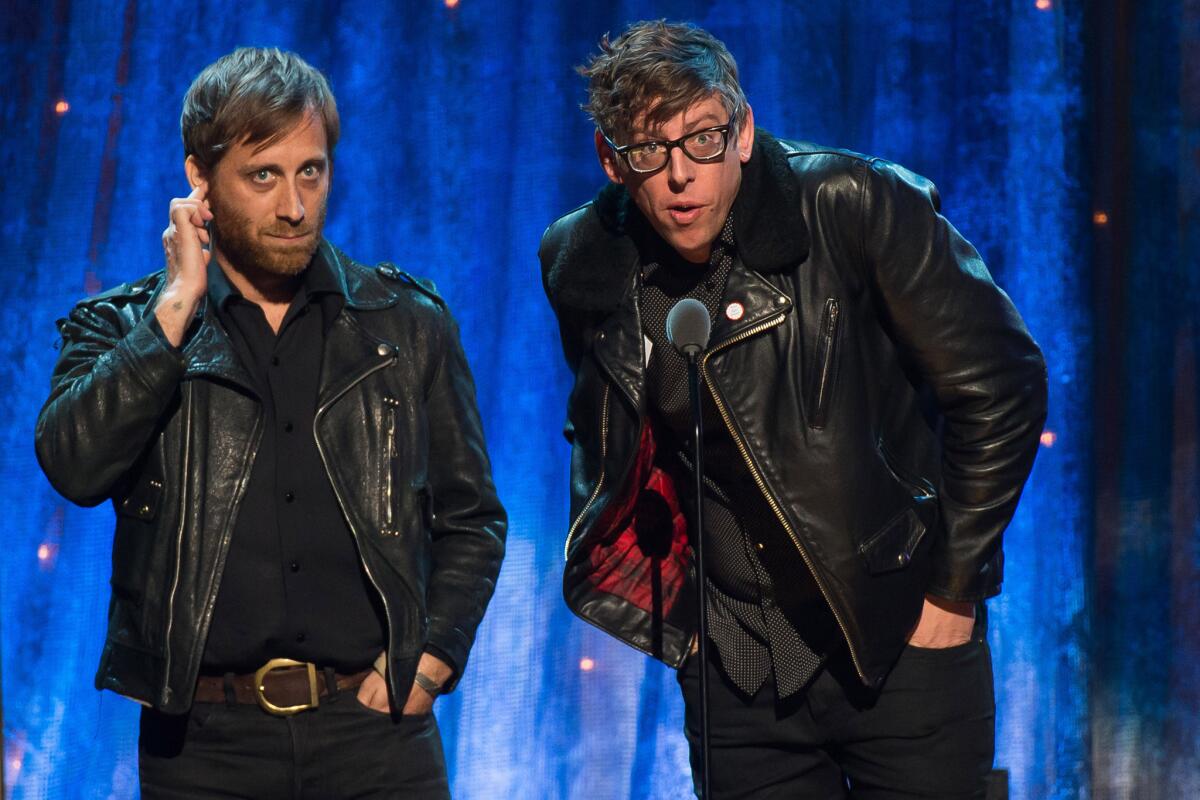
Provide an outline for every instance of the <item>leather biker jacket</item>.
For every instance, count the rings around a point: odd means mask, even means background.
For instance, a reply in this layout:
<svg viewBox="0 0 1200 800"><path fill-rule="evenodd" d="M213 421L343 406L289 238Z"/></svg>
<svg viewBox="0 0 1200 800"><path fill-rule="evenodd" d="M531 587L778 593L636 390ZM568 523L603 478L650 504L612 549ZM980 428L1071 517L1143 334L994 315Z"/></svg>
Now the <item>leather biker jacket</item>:
<svg viewBox="0 0 1200 800"><path fill-rule="evenodd" d="M147 324L166 277L161 271L80 302L59 325L63 344L36 430L36 455L52 485L69 500L89 507L110 499L117 514L108 631L95 683L166 712L179 713L190 707L233 525L263 430L263 413L252 382L205 299L179 356ZM420 655L429 643L448 656L460 677L497 576L504 548L506 517L494 490L471 377L453 320L433 287L387 264L367 268L322 241L323 254L339 278L346 301L327 334L313 433L328 475L357 544L366 573L381 598L387 623L388 678L393 698L407 697Z"/></svg>
<svg viewBox="0 0 1200 800"><path fill-rule="evenodd" d="M766 599L796 613L797 575L809 574L832 611L860 678L867 686L880 686L918 617L926 594L973 602L998 593L1002 575L1001 539L1033 463L1046 413L1046 374L1042 355L1007 295L995 285L974 248L938 213L939 199L933 184L897 165L839 150L777 140L760 130L732 211L740 262L730 274L723 302L739 302L744 312L718 318L701 362L704 381L738 451L780 524L757 542L778 594ZM655 465L656 437L645 408L644 369L647 359L637 304L640 271L655 235L621 186L609 185L593 201L552 223L539 249L546 292L558 319L564 352L575 381L568 403L566 434L572 444L570 525L565 550L564 593L569 606L582 618L675 667L683 662L695 632L694 591L686 523L669 476Z"/></svg>

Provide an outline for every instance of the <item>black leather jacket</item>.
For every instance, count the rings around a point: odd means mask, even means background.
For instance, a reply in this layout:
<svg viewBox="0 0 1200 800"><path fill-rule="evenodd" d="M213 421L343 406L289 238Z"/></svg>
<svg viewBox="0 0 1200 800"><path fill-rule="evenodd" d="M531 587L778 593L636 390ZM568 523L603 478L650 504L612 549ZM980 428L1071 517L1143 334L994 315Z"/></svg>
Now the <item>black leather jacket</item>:
<svg viewBox="0 0 1200 800"><path fill-rule="evenodd" d="M924 594L972 602L998 593L1001 580L1001 540L1032 465L1046 413L1046 376L1042 355L1006 294L996 287L976 252L940 214L933 184L896 165L846 152L776 140L760 130L732 211L741 264L730 273L724 300L745 307L739 319L717 319L702 364L703 377L741 458L779 520L778 531L760 532L763 561L772 574L781 607L795 611L804 591L796 575L811 574L834 616L863 683L880 685L920 613ZM645 412L643 339L637 305L639 266L654 235L622 187L609 185L594 200L550 225L540 249L545 289L559 321L563 349L576 381L568 402L567 436L571 443L571 522L567 537L564 593L569 606L584 619L673 666L681 665L694 633L694 594L687 531L669 476L655 465L655 434Z"/></svg>
<svg viewBox="0 0 1200 800"><path fill-rule="evenodd" d="M117 514L108 632L95 683L170 713L189 709L235 518L263 430L263 409L230 342L205 300L179 358L147 324L165 277L162 271L80 302L59 326L63 342L50 393L36 425L36 454L52 485L68 499L89 506L111 499ZM331 483L357 543L367 575L382 599L387 623L390 689L395 698L407 697L421 652L430 643L450 658L460 676L494 585L503 555L506 518L494 490L470 373L450 313L432 288L387 264L372 268L356 263L323 241L324 255L339 278L347 302L327 333L314 434Z"/></svg>

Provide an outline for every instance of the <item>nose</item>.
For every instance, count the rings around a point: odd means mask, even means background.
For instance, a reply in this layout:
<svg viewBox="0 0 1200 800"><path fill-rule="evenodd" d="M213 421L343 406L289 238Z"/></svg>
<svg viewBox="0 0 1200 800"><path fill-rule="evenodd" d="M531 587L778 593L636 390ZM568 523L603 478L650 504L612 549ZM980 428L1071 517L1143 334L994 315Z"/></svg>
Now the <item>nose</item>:
<svg viewBox="0 0 1200 800"><path fill-rule="evenodd" d="M695 164L686 154L681 147L673 147L670 152L667 168L667 176L671 188L676 191L680 191L695 178Z"/></svg>
<svg viewBox="0 0 1200 800"><path fill-rule="evenodd" d="M295 181L283 181L277 202L276 215L279 219L285 220L291 224L298 224L304 220L306 212L300 190Z"/></svg>

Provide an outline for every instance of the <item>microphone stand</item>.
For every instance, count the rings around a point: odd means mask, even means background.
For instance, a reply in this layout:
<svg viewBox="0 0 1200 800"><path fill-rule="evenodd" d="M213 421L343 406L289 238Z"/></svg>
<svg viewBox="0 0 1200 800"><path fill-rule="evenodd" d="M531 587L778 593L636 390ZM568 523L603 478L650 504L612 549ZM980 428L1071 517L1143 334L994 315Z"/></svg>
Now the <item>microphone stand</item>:
<svg viewBox="0 0 1200 800"><path fill-rule="evenodd" d="M709 722L708 661L709 644L708 633L707 588L704 556L703 509L703 426L700 395L699 368L700 347L693 345L685 349L688 373L689 400L693 418L693 450L692 454L695 482L693 526L694 538L693 544L695 572L698 589L698 606L699 636L698 647L700 690L700 721L702 766L702 787L701 800L709 800L711 764Z"/></svg>

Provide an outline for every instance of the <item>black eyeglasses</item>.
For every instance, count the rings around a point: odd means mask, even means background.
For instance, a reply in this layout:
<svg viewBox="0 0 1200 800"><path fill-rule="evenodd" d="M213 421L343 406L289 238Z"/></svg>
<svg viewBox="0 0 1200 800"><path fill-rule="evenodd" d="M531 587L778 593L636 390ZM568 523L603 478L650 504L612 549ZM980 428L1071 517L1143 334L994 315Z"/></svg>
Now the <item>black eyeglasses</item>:
<svg viewBox="0 0 1200 800"><path fill-rule="evenodd" d="M623 158L631 170L640 173L653 173L665 167L669 160L672 149L678 147L692 160L699 163L706 163L718 160L725 154L733 126L732 122L696 131L674 140L654 140L619 146L605 135L604 139L614 152Z"/></svg>

